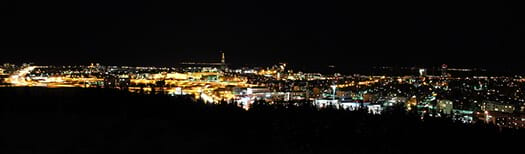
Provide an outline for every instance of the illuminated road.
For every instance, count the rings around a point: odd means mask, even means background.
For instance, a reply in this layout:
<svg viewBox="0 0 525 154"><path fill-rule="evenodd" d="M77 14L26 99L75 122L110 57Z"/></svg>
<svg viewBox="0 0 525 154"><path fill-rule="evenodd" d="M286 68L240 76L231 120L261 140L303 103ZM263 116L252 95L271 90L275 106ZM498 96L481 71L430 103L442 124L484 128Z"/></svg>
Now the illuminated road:
<svg viewBox="0 0 525 154"><path fill-rule="evenodd" d="M27 86L32 84L32 82L26 80L26 75L27 75L36 68L38 68L35 66L31 66L24 68L20 70L19 70L12 75L11 75L7 81L13 85L14 86Z"/></svg>

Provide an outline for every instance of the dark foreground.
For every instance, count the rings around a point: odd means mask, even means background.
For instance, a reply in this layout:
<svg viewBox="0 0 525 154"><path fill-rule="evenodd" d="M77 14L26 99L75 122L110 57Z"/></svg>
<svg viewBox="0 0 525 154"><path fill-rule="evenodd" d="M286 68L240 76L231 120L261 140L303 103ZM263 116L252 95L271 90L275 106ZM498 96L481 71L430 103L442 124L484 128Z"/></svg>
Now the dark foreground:
<svg viewBox="0 0 525 154"><path fill-rule="evenodd" d="M271 106L262 104L248 112L231 105L212 105L193 102L190 98L180 97L154 96L139 95L104 89L56 89L34 88L0 88L1 121L0 130L0 153L12 154L21 153L35 154L40 153L173 153L346 153L503 153L512 151L521 153L524 134L523 130L501 129L483 124L471 125L457 124L447 120L431 119L421 122L415 116L402 112L389 112L379 116L373 116L358 112L337 111L328 109L319 111L307 106L301 107Z"/></svg>

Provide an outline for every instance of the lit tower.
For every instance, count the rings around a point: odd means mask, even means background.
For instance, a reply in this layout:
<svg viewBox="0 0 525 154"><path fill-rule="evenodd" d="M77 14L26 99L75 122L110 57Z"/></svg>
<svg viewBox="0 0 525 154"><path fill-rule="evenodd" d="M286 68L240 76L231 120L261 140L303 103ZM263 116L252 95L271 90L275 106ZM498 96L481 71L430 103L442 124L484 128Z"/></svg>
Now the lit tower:
<svg viewBox="0 0 525 154"><path fill-rule="evenodd" d="M223 51L219 51L221 52L221 67L222 71L225 71L226 67L225 57L225 53Z"/></svg>
<svg viewBox="0 0 525 154"><path fill-rule="evenodd" d="M221 62L224 66L225 64L225 53L222 51L220 51L222 56L221 57Z"/></svg>

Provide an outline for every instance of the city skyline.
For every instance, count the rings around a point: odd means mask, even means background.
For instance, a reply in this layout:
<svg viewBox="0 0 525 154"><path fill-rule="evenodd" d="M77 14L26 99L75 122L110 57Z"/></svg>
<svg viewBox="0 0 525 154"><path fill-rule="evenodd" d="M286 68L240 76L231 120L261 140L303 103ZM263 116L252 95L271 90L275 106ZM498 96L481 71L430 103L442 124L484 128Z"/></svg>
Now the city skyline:
<svg viewBox="0 0 525 154"><path fill-rule="evenodd" d="M333 108L340 110L353 111L363 110L373 115L378 115L387 113L393 110L410 112L421 117L422 120L429 117L450 119L463 124L474 124L482 122L508 128L525 128L525 103L523 86L525 82L524 75L498 76L491 73L487 75L471 75L480 70L461 68L452 68L445 64L441 65L439 69L417 68L402 68L407 74L400 74L392 71L393 67L379 67L377 71L384 74L352 74L303 72L295 70L288 64L282 63L260 67L252 67L232 68L228 66L224 52L221 52L220 60L209 63L201 63L189 62L177 67L115 66L108 66L98 63L92 63L88 65L47 66L28 64L18 65L5 63L0 68L0 87L9 89L16 88L68 88L72 90L78 88L116 90L139 96L185 96L197 103L216 104L227 103L247 111L254 110L260 105L257 101L264 101L272 104L281 105L286 104L295 106L310 105L318 109ZM461 76L457 73L466 73Z"/></svg>
<svg viewBox="0 0 525 154"><path fill-rule="evenodd" d="M447 64L387 64L352 65L348 64L338 65L334 63L324 64L303 64L291 63L284 61L280 61L273 63L246 63L242 64L226 61L226 52L220 50L214 55L218 57L206 58L201 57L210 57L208 56L202 56L199 58L192 58L168 64L162 65L157 64L149 65L141 63L135 63L126 65L110 63L108 64L97 61L93 61L86 63L77 62L75 63L35 63L31 61L26 61L18 63L4 62L4 64L26 64L54 66L84 66L98 64L113 66L149 67L163 67L167 68L180 67L184 67L189 65L204 66L229 66L232 68L248 68L252 67L264 69L274 64L284 63L289 65L287 66L296 71L312 73L319 73L328 74L332 73L376 75L413 75L418 73L418 69L426 69L428 73L438 74L443 65L451 66L450 70L454 72L467 72L467 74L463 73L463 75L471 76L514 75L522 75L525 71L518 68L516 69L501 69L504 67L513 67L517 66L516 64L496 65L489 66L485 65Z"/></svg>

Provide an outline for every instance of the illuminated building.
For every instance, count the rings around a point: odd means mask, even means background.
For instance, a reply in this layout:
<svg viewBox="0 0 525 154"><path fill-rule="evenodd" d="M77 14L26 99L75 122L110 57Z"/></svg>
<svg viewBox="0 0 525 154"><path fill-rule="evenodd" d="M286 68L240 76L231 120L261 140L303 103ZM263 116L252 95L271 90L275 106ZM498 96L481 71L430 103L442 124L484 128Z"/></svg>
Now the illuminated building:
<svg viewBox="0 0 525 154"><path fill-rule="evenodd" d="M473 118L474 111L466 110L453 109L453 114L454 112L453 117L454 115L453 119L456 120L462 121L464 123L472 123L474 119Z"/></svg>
<svg viewBox="0 0 525 154"><path fill-rule="evenodd" d="M318 106L319 107L325 107L335 105L339 105L339 100L331 99L317 99L314 101L314 105Z"/></svg>
<svg viewBox="0 0 525 154"><path fill-rule="evenodd" d="M324 78L322 74L318 73L305 73L304 75L307 81L308 80L322 80Z"/></svg>
<svg viewBox="0 0 525 154"><path fill-rule="evenodd" d="M515 107L511 104L504 103L493 101L489 101L485 100L487 101L483 101L481 105L481 110L485 111L496 112L512 113L515 111Z"/></svg>
<svg viewBox="0 0 525 154"><path fill-rule="evenodd" d="M437 104L437 108L438 112L441 112L448 115L452 113L453 109L453 102L449 100L439 100Z"/></svg>
<svg viewBox="0 0 525 154"><path fill-rule="evenodd" d="M305 100L306 98L306 92L300 91L295 91L291 92L288 92L291 101L292 100Z"/></svg>
<svg viewBox="0 0 525 154"><path fill-rule="evenodd" d="M131 84L130 83L130 79L128 75L109 75L104 78L104 87L109 88L126 89L128 89Z"/></svg>
<svg viewBox="0 0 525 154"><path fill-rule="evenodd" d="M407 101L406 106L408 110L410 110L417 106L418 105L418 101L416 96L413 96Z"/></svg>
<svg viewBox="0 0 525 154"><path fill-rule="evenodd" d="M247 91L248 94L263 93L270 92L270 89L266 87L250 87L252 88L248 88Z"/></svg>
<svg viewBox="0 0 525 154"><path fill-rule="evenodd" d="M406 97L392 97L386 96L388 97L383 97L379 98L376 102L378 103L382 103L382 106L385 107L391 107L395 106L399 104L403 104L403 105L408 102L407 101Z"/></svg>
<svg viewBox="0 0 525 154"><path fill-rule="evenodd" d="M374 104L370 102L364 102L352 100L341 100L337 102L337 107L340 107L344 109L354 111L352 110L357 110L361 108L366 108L368 111L368 113L375 114L381 114L381 113L383 110L383 106L380 104ZM322 105L334 105L332 104L326 104L326 103ZM323 102L319 102L318 104L322 103Z"/></svg>

